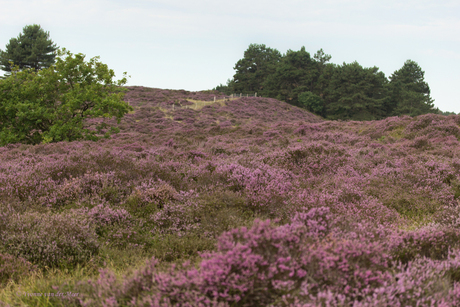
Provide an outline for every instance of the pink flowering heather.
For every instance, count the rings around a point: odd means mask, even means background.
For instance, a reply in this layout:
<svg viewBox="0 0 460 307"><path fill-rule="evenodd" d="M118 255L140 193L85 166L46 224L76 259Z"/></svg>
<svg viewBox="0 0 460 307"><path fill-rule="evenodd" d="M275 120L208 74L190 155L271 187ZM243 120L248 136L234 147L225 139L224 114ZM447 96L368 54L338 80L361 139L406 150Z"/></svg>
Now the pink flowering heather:
<svg viewBox="0 0 460 307"><path fill-rule="evenodd" d="M11 255L18 256L43 267L71 266L88 261L92 257L98 254L99 246L96 233L91 221L81 214L74 212L67 212L59 214L31 212L23 214L16 214L12 215L4 230L0 234L1 239L4 244L3 248Z"/></svg>
<svg viewBox="0 0 460 307"><path fill-rule="evenodd" d="M459 231L460 227L460 116L425 115L393 117L378 121L327 121L304 110L270 98L254 97L226 100L223 94L211 91L195 92L129 86L125 98L134 108L119 124L120 133L99 141L64 142L36 145L10 144L0 148L0 252L5 262L3 280L21 281L17 274L51 267L70 270L78 266L101 274L78 280L69 280L48 291L73 288L81 293L80 297L50 302L75 306L460 306ZM85 121L91 130L104 121L115 125L117 120L100 118ZM12 306L27 304L10 294Z"/></svg>
<svg viewBox="0 0 460 307"><path fill-rule="evenodd" d="M31 264L31 263L20 257L14 257L13 255L5 254L0 254L0 285L6 284L10 281L14 281L16 282L21 278L29 274L37 268Z"/></svg>

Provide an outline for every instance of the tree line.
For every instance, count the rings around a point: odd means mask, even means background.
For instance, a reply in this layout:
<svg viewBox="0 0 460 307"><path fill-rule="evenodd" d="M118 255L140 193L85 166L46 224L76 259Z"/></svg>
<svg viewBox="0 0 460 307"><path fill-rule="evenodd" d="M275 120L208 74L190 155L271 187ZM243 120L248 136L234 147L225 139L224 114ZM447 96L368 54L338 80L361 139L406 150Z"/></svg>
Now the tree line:
<svg viewBox="0 0 460 307"><path fill-rule="evenodd" d="M327 119L356 120L376 120L391 116L406 115L415 116L428 113L443 113L438 109L434 107L434 101L430 95L430 88L424 78L425 73L415 61L407 60L401 68L397 70L388 78L375 66L370 68L362 67L358 62L338 64L329 63L331 56L327 54L321 49L312 56L303 47L298 51L289 50L283 55L278 50L270 48L262 44L251 44L244 53L244 57L235 64L233 79L227 81L226 85L221 84L214 89L228 94L235 93L252 93L257 92L258 96L275 98L306 109Z"/></svg>

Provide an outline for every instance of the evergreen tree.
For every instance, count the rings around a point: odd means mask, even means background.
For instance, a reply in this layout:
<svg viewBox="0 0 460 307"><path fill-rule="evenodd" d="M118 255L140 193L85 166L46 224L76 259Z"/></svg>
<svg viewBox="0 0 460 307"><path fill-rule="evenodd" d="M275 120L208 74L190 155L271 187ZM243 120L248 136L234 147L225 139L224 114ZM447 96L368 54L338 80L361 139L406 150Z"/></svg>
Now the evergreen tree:
<svg viewBox="0 0 460 307"><path fill-rule="evenodd" d="M215 90L223 93L226 95L230 95L234 93L234 89L233 87L234 81L229 79L228 78L226 85L220 84L211 90Z"/></svg>
<svg viewBox="0 0 460 307"><path fill-rule="evenodd" d="M319 96L309 91L308 92L304 92L299 95L298 98L298 102L299 106L308 110L313 113L317 114L318 115L324 116L324 100Z"/></svg>
<svg viewBox="0 0 460 307"><path fill-rule="evenodd" d="M415 116L428 113L435 113L438 111L434 106L433 100L430 95L430 89L424 78L424 72L416 62L408 59L404 64L402 68L394 72L390 78L390 82L389 86L391 94L392 108L387 112L391 112L394 115L405 115Z"/></svg>
<svg viewBox="0 0 460 307"><path fill-rule="evenodd" d="M368 68L364 68L356 62L348 64L345 63L341 66L336 67L329 81L325 96L325 113L327 118L336 119L369 120L379 119L385 117L385 108L388 98L386 88L387 79L382 72L379 72L377 67Z"/></svg>
<svg viewBox="0 0 460 307"><path fill-rule="evenodd" d="M336 64L326 63L330 61L331 57L330 55L323 53L325 52L321 49L313 56L317 63L319 74L318 78L316 82L314 91L320 98L324 97L324 93L327 88L331 78L336 68Z"/></svg>
<svg viewBox="0 0 460 307"><path fill-rule="evenodd" d="M23 31L17 38L12 38L6 46L5 51L0 50L0 68L7 72L11 72L12 68L10 62L13 62L13 66L17 66L21 70L31 68L36 71L50 66L55 63L56 51L58 48L54 42L49 37L49 32L45 32L39 24L24 26Z"/></svg>
<svg viewBox="0 0 460 307"><path fill-rule="evenodd" d="M268 80L269 92L270 97L273 97L287 102L293 104L298 104L298 95L307 91L313 91L317 80L319 76L318 64L305 49L303 46L299 51L288 50L286 54L282 58L280 62L277 66L276 71Z"/></svg>
<svg viewBox="0 0 460 307"><path fill-rule="evenodd" d="M234 68L236 72L234 76L232 85L233 89L236 93L252 93L256 92L261 96L266 95L265 83L268 76L275 72L277 65L281 58L281 55L279 51L275 49L268 48L264 45L255 44L251 44L244 53L244 58L239 60L236 64Z"/></svg>
<svg viewBox="0 0 460 307"><path fill-rule="evenodd" d="M389 81L377 67L364 68L356 62L349 64L337 65L329 63L331 56L327 54L320 48L312 58L303 46L299 51L288 50L282 57L277 50L268 48L264 45L251 44L245 54L244 58L238 61L235 67L236 73L227 86L221 85L218 89L229 92L233 90L238 93L250 93L257 92L261 96L266 96L278 99L307 109L314 113L330 119L372 120L384 118L390 116L406 114L413 116L428 113L435 113L439 110L434 107L428 84L424 81L424 73L415 61L407 60L402 68L394 72Z"/></svg>

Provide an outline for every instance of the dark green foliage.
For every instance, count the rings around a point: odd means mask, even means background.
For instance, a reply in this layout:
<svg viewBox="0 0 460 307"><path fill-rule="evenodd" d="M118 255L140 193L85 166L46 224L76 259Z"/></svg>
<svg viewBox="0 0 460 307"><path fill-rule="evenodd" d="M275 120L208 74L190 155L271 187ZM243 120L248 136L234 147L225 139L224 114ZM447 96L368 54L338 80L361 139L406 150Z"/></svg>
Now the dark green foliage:
<svg viewBox="0 0 460 307"><path fill-rule="evenodd" d="M455 112L445 111L439 111L438 114L446 116L452 115L456 115L456 114Z"/></svg>
<svg viewBox="0 0 460 307"><path fill-rule="evenodd" d="M301 50L297 51L288 50L277 66L274 74L269 77L270 96L283 100L292 104L296 105L298 101L298 95L303 92L313 90L319 76L318 62L311 58L309 53L302 46Z"/></svg>
<svg viewBox="0 0 460 307"><path fill-rule="evenodd" d="M215 91L217 91L223 93L227 95L230 95L235 92L234 91L233 87L234 85L234 81L229 79L228 78L226 85L220 84L214 88L212 89Z"/></svg>
<svg viewBox="0 0 460 307"><path fill-rule="evenodd" d="M20 143L35 144L82 139L97 140L103 133L105 137L118 130L114 127L110 127L102 121L94 131L84 127L84 120L88 118L109 118L116 117L118 120L132 108L123 100L124 90L120 86L126 83L126 77L116 82L112 80L115 74L104 64L98 61L98 56L86 62L82 53L74 55L64 49L58 53L57 63L51 67L37 71L30 69L22 71L17 70L9 77L0 81L0 146L10 143Z"/></svg>
<svg viewBox="0 0 460 307"><path fill-rule="evenodd" d="M300 106L316 114L322 114L324 110L324 103L323 99L319 96L309 91L307 92L301 93L298 98L299 107Z"/></svg>
<svg viewBox="0 0 460 307"><path fill-rule="evenodd" d="M274 73L281 58L281 55L279 51L275 49L267 48L265 45L251 44L245 52L244 54L244 58L240 60L236 63L234 68L236 72L233 78L233 91L237 93L252 93L256 92L261 96L266 95L267 91L265 87L267 79L270 75Z"/></svg>
<svg viewBox="0 0 460 307"><path fill-rule="evenodd" d="M342 66L337 66L329 81L325 96L326 104L326 117L333 119L346 119L369 120L379 119L385 116L385 106L386 90L385 86L387 81L383 73L378 71L378 67L364 68L356 62L349 64L344 63Z"/></svg>
<svg viewBox="0 0 460 307"><path fill-rule="evenodd" d="M23 31L17 38L12 38L4 51L0 51L0 68L5 71L10 72L17 66L20 70L29 69L38 70L49 67L55 63L56 51L58 48L54 42L49 37L49 32L45 32L39 24L24 26ZM9 63L13 61L13 66Z"/></svg>
<svg viewBox="0 0 460 307"><path fill-rule="evenodd" d="M416 62L407 59L402 68L394 72L389 81L377 67L364 68L356 62L340 65L326 63L332 58L321 49L312 58L303 46L299 51L288 50L283 56L276 50L268 48L264 45L251 44L244 54L244 58L238 61L235 66L236 73L233 80L228 80L227 86L221 85L215 88L229 95L233 91L239 93L252 93L257 92L259 96L272 97L306 109L316 114L329 119L354 120L374 120L392 116L406 115L415 116L428 113L436 113L441 112L434 107L428 84L424 80L424 73Z"/></svg>
<svg viewBox="0 0 460 307"><path fill-rule="evenodd" d="M424 78L424 72L418 64L411 60L407 60L404 64L402 68L394 72L390 78L390 89L392 93L392 97L394 108L393 113L396 115L406 114L411 116L415 116L428 113L437 113L438 110L434 108L433 100L430 96L430 89Z"/></svg>

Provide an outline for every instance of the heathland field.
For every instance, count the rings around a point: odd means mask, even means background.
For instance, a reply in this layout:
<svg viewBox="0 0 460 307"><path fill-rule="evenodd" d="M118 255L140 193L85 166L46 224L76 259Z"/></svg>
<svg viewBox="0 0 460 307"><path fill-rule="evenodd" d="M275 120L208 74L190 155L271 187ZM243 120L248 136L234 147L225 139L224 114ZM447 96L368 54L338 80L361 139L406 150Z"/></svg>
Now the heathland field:
<svg viewBox="0 0 460 307"><path fill-rule="evenodd" d="M120 132L109 139L32 145L10 144L0 149L0 306L370 306L460 306L460 116L428 115L393 117L378 121L327 121L304 110L271 98L250 97L228 100L216 92L194 92L131 87L124 98L134 109L119 124ZM97 119L85 123L92 128Z"/></svg>

